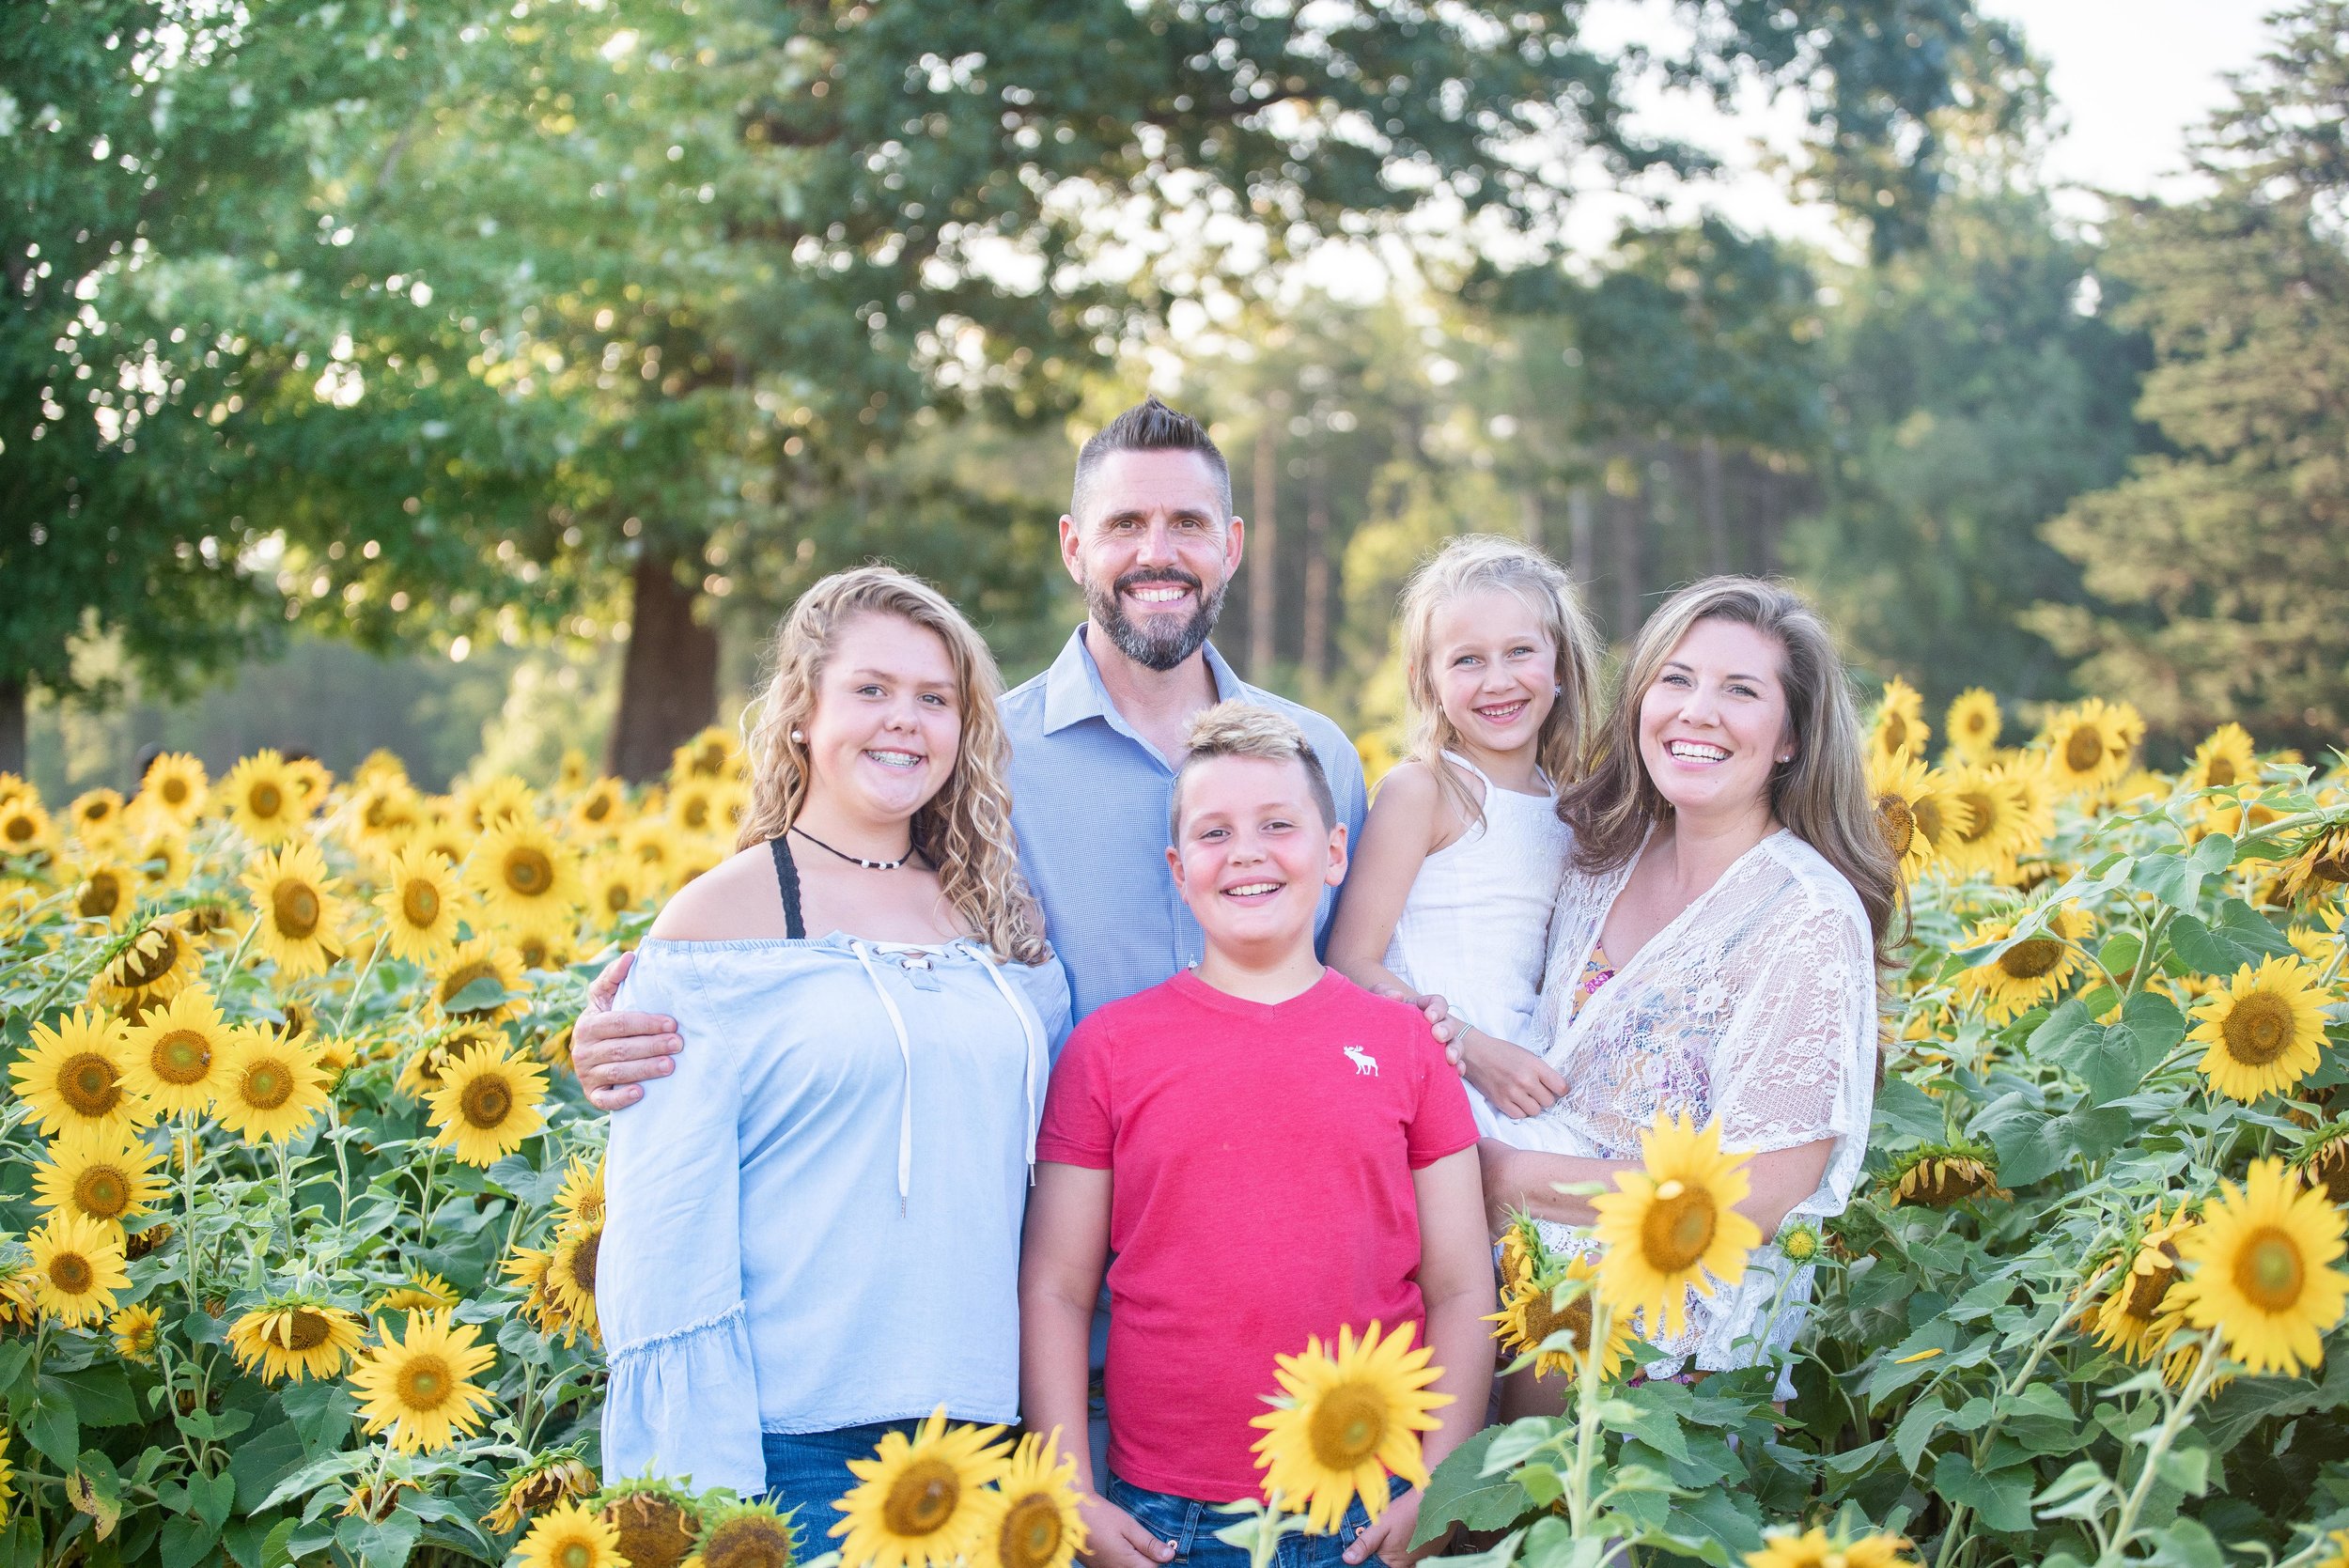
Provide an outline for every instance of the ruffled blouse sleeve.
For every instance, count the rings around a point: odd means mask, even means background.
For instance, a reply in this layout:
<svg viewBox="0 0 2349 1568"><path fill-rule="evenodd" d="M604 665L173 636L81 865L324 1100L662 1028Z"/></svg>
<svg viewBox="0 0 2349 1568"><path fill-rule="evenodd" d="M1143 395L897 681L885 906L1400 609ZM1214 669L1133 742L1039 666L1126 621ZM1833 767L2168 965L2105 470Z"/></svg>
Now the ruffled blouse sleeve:
<svg viewBox="0 0 2349 1568"><path fill-rule="evenodd" d="M606 1474L623 1479L656 1473L700 1490L722 1485L750 1497L766 1493L758 1388L745 1312L740 1249L739 1123L742 1098L729 1041L702 1007L691 952L648 946L636 959L615 1005L674 1017L686 1042L671 1076L649 1082L643 1099L613 1115L608 1152L607 1219L600 1250L596 1298L610 1374L601 1429Z"/></svg>
<svg viewBox="0 0 2349 1568"><path fill-rule="evenodd" d="M1721 1124L1723 1148L1749 1154L1772 1152L1833 1138L1835 1145L1819 1188L1792 1212L1798 1215L1831 1216L1845 1207L1864 1161L1874 1094L1876 1054L1875 975L1870 934L1859 909L1822 901L1797 903L1787 917L1774 922L1758 970L1714 1065L1714 1111Z"/></svg>

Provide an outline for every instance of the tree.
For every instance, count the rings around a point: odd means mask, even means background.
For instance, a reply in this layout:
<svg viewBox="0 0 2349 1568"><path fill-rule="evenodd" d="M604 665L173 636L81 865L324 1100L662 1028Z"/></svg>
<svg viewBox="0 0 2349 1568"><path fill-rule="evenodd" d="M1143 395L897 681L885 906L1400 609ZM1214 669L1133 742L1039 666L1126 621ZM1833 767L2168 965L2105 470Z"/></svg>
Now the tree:
<svg viewBox="0 0 2349 1568"><path fill-rule="evenodd" d="M2078 656L2083 685L2136 702L2153 724L2184 740L2229 718L2275 741L2338 747L2349 715L2349 267L2341 224L2349 176L2349 3L2315 0L2279 18L2279 45L2213 119L2196 163L2217 187L2209 198L2174 207L2132 203L2111 225L2106 270L2134 291L2123 317L2150 334L2155 357L2138 410L2170 447L2135 459L2124 481L2079 499L2048 528L2048 539L2077 563L2100 606L2045 605L2032 621L2062 651Z"/></svg>

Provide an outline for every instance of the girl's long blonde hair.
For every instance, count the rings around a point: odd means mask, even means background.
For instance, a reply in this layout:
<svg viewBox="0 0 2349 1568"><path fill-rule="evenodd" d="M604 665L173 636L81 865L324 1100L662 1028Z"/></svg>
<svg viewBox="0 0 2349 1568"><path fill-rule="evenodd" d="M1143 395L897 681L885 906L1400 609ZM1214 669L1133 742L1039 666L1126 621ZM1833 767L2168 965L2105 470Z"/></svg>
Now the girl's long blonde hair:
<svg viewBox="0 0 2349 1568"><path fill-rule="evenodd" d="M870 566L830 575L807 589L780 623L767 659L771 675L753 716L745 714L752 795L735 846L742 849L784 834L802 809L809 790L809 763L805 745L790 737L814 716L821 675L841 628L860 613L892 614L940 636L954 669L961 731L955 765L943 787L916 812L911 824L913 842L936 867L948 901L999 958L1029 965L1048 956L1040 913L1017 862L1005 776L1008 750L999 713L1002 679L988 646L952 603L926 583L891 567Z"/></svg>
<svg viewBox="0 0 2349 1568"><path fill-rule="evenodd" d="M1576 863L1594 874L1620 867L1637 853L1649 828L1670 816L1672 809L1654 784L1640 753L1641 701L1686 634L1699 622L1714 618L1749 626L1778 643L1795 755L1770 775L1770 811L1848 879L1864 907L1880 959L1891 944L1902 896L1901 884L1867 787L1860 726L1846 668L1824 622L1802 598L1781 584L1751 578L1720 575L1681 589L1645 622L1620 673L1610 712L1595 737L1584 776L1560 798L1560 815L1574 829Z"/></svg>
<svg viewBox="0 0 2349 1568"><path fill-rule="evenodd" d="M1556 789L1575 780L1594 713L1602 644L1565 571L1544 553L1512 538L1468 534L1452 539L1414 572L1401 597L1402 655L1409 712L1408 751L1436 777L1439 788L1471 825L1482 820L1482 801L1442 759L1443 751L1465 751L1465 739L1442 710L1431 668L1434 617L1443 607L1465 595L1493 588L1514 592L1535 613L1555 645L1555 700L1537 736L1537 762Z"/></svg>

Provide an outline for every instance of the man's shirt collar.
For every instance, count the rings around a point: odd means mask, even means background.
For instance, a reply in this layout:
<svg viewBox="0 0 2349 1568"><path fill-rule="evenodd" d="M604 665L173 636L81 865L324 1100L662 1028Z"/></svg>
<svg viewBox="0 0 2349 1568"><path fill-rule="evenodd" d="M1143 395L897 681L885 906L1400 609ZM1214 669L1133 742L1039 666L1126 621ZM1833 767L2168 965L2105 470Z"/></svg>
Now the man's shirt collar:
<svg viewBox="0 0 2349 1568"><path fill-rule="evenodd" d="M1049 735L1088 719L1100 718L1129 737L1134 733L1117 711L1107 691L1084 636L1090 622L1081 623L1046 675L1044 732ZM1219 702L1245 694L1245 687L1211 642L1202 646Z"/></svg>

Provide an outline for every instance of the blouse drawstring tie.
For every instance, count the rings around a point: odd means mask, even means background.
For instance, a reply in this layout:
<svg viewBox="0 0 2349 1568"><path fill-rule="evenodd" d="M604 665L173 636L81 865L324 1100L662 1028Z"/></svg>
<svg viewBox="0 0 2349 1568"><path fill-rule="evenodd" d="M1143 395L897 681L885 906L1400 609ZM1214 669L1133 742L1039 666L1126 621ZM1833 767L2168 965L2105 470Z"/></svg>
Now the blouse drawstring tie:
<svg viewBox="0 0 2349 1568"><path fill-rule="evenodd" d="M866 944L861 940L851 940L851 947L881 1003L894 1029L903 1063L903 1078L897 1165L897 1187L899 1190L901 1218L905 1216L909 1201L913 1135L912 1068L909 1032L897 1004L880 981Z"/></svg>

